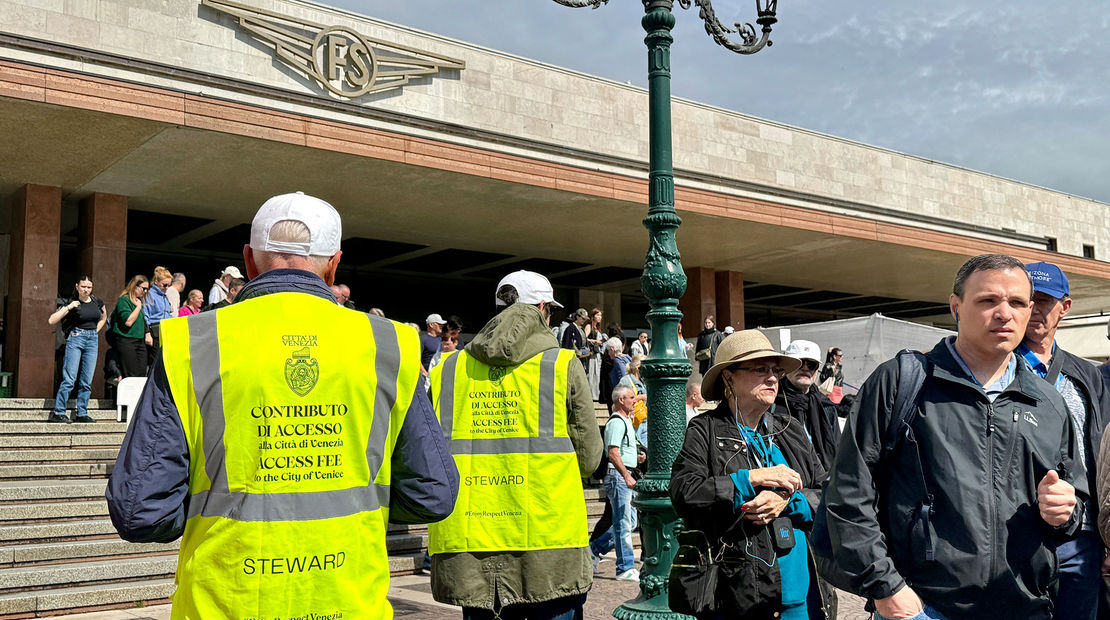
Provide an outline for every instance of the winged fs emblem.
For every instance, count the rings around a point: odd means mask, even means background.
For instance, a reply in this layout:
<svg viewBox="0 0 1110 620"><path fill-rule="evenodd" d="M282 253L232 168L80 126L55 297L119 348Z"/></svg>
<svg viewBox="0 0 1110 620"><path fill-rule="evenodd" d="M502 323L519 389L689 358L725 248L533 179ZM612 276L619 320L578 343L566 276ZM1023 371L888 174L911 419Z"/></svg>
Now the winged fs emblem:
<svg viewBox="0 0 1110 620"><path fill-rule="evenodd" d="M229 0L201 0L202 5L236 18L243 29L273 48L276 56L291 67L313 79L335 96L347 99L404 86L414 78L433 75L445 70L462 70L466 66L464 61L364 36L345 26L329 26L291 17Z"/></svg>
<svg viewBox="0 0 1110 620"><path fill-rule="evenodd" d="M319 377L319 366L317 360L312 357L308 346L293 352L290 358L286 360L284 369L286 382L292 391L302 397L307 395L315 386Z"/></svg>

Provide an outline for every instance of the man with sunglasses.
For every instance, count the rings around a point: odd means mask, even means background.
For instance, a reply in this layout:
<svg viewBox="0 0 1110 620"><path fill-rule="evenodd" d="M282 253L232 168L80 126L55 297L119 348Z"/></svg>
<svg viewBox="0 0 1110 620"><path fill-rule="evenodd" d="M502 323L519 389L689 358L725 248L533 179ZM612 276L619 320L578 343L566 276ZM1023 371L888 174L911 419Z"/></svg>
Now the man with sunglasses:
<svg viewBox="0 0 1110 620"><path fill-rule="evenodd" d="M1101 436L1110 419L1110 400L1097 369L1087 361L1060 348L1054 338L1062 320L1069 313L1072 303L1068 278L1058 266L1044 261L1025 265L1033 281L1032 311L1024 339L1016 350L1033 371L1053 386L1062 395L1079 440L1077 446L1078 458L1086 467L1089 486L1094 490L1096 483L1095 459L1098 454ZM1102 583L1100 572L1106 553L1097 531L1098 503L1089 499L1085 504L1082 524L1075 538L1060 545L1056 550L1060 569L1059 591L1054 599L1055 608L1054 617L1058 620L1095 620Z"/></svg>
<svg viewBox="0 0 1110 620"><path fill-rule="evenodd" d="M992 254L973 257L958 270L949 300L958 335L944 339L921 358L906 353L879 366L862 387L851 411L824 495L829 537L837 570L824 572L874 602L877 619L968 620L986 617L1049 620L1055 608L1049 594L1057 580L1056 546L1072 537L1082 524L1088 481L1077 448L1077 436L1062 396L1013 353L1025 336L1032 306L1032 279L1021 262L1007 255ZM911 386L915 367L923 371Z"/></svg>
<svg viewBox="0 0 1110 620"><path fill-rule="evenodd" d="M785 375L776 398L776 407L803 424L823 468L829 472L840 440L840 429L835 405L814 385L817 374L821 366L821 350L816 343L805 340L795 340L788 345L783 354L801 360L801 367Z"/></svg>

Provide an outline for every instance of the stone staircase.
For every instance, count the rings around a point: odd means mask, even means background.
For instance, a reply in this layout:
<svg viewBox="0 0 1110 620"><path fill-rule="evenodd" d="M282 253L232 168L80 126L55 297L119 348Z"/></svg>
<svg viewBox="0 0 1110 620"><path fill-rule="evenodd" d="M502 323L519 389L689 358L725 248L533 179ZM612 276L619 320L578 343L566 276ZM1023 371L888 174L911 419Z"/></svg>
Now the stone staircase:
<svg viewBox="0 0 1110 620"><path fill-rule="evenodd" d="M44 422L54 401L39 399L0 399L0 619L37 617L110 608L133 607L165 602L172 592L178 544L132 544L119 539L109 519L104 494L107 479L126 430L126 424L118 423L112 401L91 401L89 411L97 424L53 424ZM428 533L424 526L391 526L386 537L392 574L409 574L421 571ZM598 485L586 488L587 508L591 527L602 514L604 493ZM604 420L604 408L598 415Z"/></svg>

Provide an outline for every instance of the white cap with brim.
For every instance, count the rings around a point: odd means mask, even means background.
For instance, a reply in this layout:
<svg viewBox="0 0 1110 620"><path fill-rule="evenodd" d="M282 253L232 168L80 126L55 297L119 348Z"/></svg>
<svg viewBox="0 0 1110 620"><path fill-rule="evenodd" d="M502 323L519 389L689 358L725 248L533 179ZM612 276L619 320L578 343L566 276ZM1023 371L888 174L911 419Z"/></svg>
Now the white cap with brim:
<svg viewBox="0 0 1110 620"><path fill-rule="evenodd" d="M439 313L434 313L429 315L426 319L425 324L431 324L433 323L442 325L448 323L442 317Z"/></svg>
<svg viewBox="0 0 1110 620"><path fill-rule="evenodd" d="M563 305L555 301L553 297L553 288L548 279L542 275L531 271L521 270L509 274L499 282L495 291L495 305L500 306L507 305L501 300L496 297L496 290L500 290L502 286L511 285L516 289L518 296L517 302L536 306L542 302L557 308L563 308Z"/></svg>
<svg viewBox="0 0 1110 620"><path fill-rule="evenodd" d="M239 269L235 266L228 266L221 274L221 276L225 275L229 275L237 279L242 279L243 277Z"/></svg>
<svg viewBox="0 0 1110 620"><path fill-rule="evenodd" d="M272 197L260 207L253 220L251 229L250 246L253 250L304 256L332 256L339 251L342 233L341 218L333 206L326 202L298 191ZM303 223L310 230L310 241L306 243L275 241L269 238L271 230L276 223L289 220Z"/></svg>
<svg viewBox="0 0 1110 620"><path fill-rule="evenodd" d="M783 352L785 355L796 358L800 360L811 360L821 364L822 360L821 349L816 343L806 340L793 340L786 348Z"/></svg>

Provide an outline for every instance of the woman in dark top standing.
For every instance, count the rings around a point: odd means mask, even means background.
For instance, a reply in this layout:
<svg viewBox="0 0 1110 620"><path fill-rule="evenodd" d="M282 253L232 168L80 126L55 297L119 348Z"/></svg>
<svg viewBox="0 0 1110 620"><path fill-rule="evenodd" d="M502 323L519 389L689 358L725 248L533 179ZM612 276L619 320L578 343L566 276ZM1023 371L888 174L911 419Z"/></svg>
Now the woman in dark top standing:
<svg viewBox="0 0 1110 620"><path fill-rule="evenodd" d="M820 383L824 383L829 377L833 377L834 381L833 386L842 386L844 381L842 367L843 351L837 347L833 347L828 350L825 364L823 366L819 376Z"/></svg>
<svg viewBox="0 0 1110 620"><path fill-rule="evenodd" d="M695 347L695 358L699 364L699 372L702 376L707 372L712 365L717 348L719 344L724 337L724 334L715 328L715 320L713 315L707 315L704 320L704 329L698 335Z"/></svg>
<svg viewBox="0 0 1110 620"><path fill-rule="evenodd" d="M92 295L93 284L89 277L84 276L76 283L73 299L50 316L48 321L51 326L60 323L66 340L61 384L56 395L54 410L47 421L67 423L71 421L66 415L66 407L69 396L76 382L77 389L76 412L73 421L84 423L95 421L88 415L87 407L91 391L91 383L97 359L99 333L107 319L103 301Z"/></svg>
<svg viewBox="0 0 1110 620"><path fill-rule="evenodd" d="M147 355L146 344L150 344L150 336L146 332L146 322L142 312L143 306L142 300L150 286L147 278L141 275L135 275L128 283L118 298L112 317L112 330L116 338L115 347L118 351L121 367L121 377L145 376L147 369Z"/></svg>

